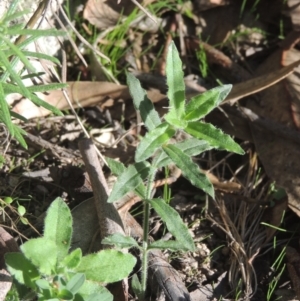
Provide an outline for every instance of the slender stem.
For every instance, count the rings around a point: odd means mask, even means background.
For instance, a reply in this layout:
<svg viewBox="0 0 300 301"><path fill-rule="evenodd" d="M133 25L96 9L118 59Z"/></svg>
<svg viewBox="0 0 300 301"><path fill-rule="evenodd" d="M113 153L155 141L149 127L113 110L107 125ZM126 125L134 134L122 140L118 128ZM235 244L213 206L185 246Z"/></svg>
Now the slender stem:
<svg viewBox="0 0 300 301"><path fill-rule="evenodd" d="M155 174L157 172L152 172L149 176L146 193L146 199L144 202L143 226L143 234L142 255L142 284L141 282L142 290L142 300L139 301L144 301L145 294L147 285L148 265L148 251L149 229L149 221L150 209L150 205L148 201L151 197L152 190Z"/></svg>

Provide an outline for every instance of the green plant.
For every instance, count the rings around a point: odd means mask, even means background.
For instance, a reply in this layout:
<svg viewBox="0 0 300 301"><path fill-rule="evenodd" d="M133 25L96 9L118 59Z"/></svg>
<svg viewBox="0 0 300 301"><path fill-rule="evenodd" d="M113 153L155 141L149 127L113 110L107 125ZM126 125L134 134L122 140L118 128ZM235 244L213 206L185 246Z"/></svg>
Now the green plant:
<svg viewBox="0 0 300 301"><path fill-rule="evenodd" d="M2 211L4 221L7 214L4 210L8 207L19 216L19 220L24 224L27 225L28 223L28 221L26 217L23 216L26 214L26 208L22 205L20 205L18 201L16 201L17 205L16 208L12 206L12 203L15 201L10 197L4 197L2 200L0 197L0 212Z"/></svg>
<svg viewBox="0 0 300 301"><path fill-rule="evenodd" d="M113 300L112 295L102 284L118 281L128 276L136 263L136 259L130 254L123 253L119 251L110 249L101 251L97 253L83 256L80 249L76 249L69 253L72 233L72 217L69 209L62 199L58 198L50 205L45 220L44 236L36 239L31 239L20 246L22 253L8 253L4 256L9 271L17 282L27 287L27 297L37 295L39 301L46 300L58 301L61 300L96 300Z"/></svg>
<svg viewBox="0 0 300 301"><path fill-rule="evenodd" d="M193 251L195 248L193 240L186 226L181 219L178 213L162 199L153 199L152 187L157 170L170 164L174 163L191 183L209 195L214 198L214 188L205 173L201 172L197 164L192 161L191 157L207 150L214 148L227 150L240 154L244 153L240 146L230 137L212 125L198 120L201 119L217 106L227 96L231 89L231 85L221 86L194 97L186 104L185 97L185 88L183 77L182 64L174 43L170 43L166 65L166 71L168 90L168 96L170 104L168 113L161 119L148 98L146 92L142 89L139 81L131 74L127 74L127 82L136 108L140 113L148 132L138 145L135 155L135 163L126 167L123 164L107 158L108 165L112 171L118 178L109 197L108 202L114 202L132 190L144 200L143 233L142 247L132 238L119 235L113 235L104 239L102 243L114 244L120 247L135 247L141 249L142 259L142 279L140 284L137 276L133 278L133 286L139 299L143 300L146 288L148 260L147 253L153 248L188 251ZM164 222L175 240L169 241L160 240L150 243L148 238L149 228L149 218L150 206L154 209ZM173 144L171 139L178 132L182 132L187 136L186 140ZM153 155L151 164L147 160Z"/></svg>
<svg viewBox="0 0 300 301"><path fill-rule="evenodd" d="M18 114L11 111L6 101L6 97L10 94L14 93L18 93L32 101L35 105L43 107L58 115L63 115L60 111L38 97L35 93L40 92L44 92L65 87L65 84L56 83L44 85L37 85L25 86L23 79L33 79L41 74L36 72L29 58L42 59L58 64L60 62L55 58L45 54L35 52L27 51L26 47L41 37L52 36L58 36L64 33L53 28L49 30L29 29L25 28L25 23L17 23L20 17L25 15L27 11L16 12L18 0L14 0L7 11L0 20L0 122L4 123L11 135L17 139L22 146L26 148L27 146L23 136L27 133L18 126L12 122L12 117L25 121L27 120ZM16 39L16 36L23 37L23 39ZM15 42L11 42L14 38ZM21 64L23 67L19 68Z"/></svg>

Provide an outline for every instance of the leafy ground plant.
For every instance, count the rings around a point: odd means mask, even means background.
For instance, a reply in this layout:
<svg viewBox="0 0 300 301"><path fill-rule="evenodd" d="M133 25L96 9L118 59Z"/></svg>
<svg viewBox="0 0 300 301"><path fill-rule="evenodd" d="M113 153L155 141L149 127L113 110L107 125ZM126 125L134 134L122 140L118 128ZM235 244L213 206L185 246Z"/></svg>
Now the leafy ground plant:
<svg viewBox="0 0 300 301"><path fill-rule="evenodd" d="M133 287L140 300L144 299L146 289L148 261L148 251L155 248L188 251L193 251L195 247L193 240L187 228L177 212L162 199L153 199L153 183L157 170L172 163L181 169L182 173L192 184L201 189L214 199L214 188L207 177L192 160L191 157L213 148L225 150L244 155L242 148L229 136L223 133L212 125L200 120L221 103L231 90L232 85L226 85L215 88L192 98L187 104L185 98L185 88L181 61L174 43L171 43L168 51L166 67L166 72L168 89L169 107L168 113L161 119L148 98L146 92L142 89L139 81L131 74L127 74L127 82L134 102L135 108L139 111L145 126L148 132L138 145L135 155L135 163L126 167L122 164L111 159L107 159L108 164L112 171L118 178L107 202L115 202L132 190L144 200L143 233L143 242L141 247L133 238L119 235L113 235L104 239L103 243L114 244L120 247L136 247L141 250L142 258L142 274L140 283L137 276L133 277ZM149 244L149 214L151 206L165 223L169 231L175 239L170 241L159 240ZM189 138L176 144L170 141L178 132L183 132ZM152 163L148 161L152 156Z"/></svg>
<svg viewBox="0 0 300 301"><path fill-rule="evenodd" d="M97 253L84 256L79 248L68 253L70 248L72 233L72 217L69 208L61 198L57 198L48 209L45 224L44 236L39 238L29 240L21 246L22 253L8 253L4 256L9 271L16 281L23 286L27 287L26 296L22 296L22 299L30 299L37 295L39 301L46 300L58 301L61 300L83 300L96 301L101 300L112 301L113 297L103 284L118 281L128 276L136 263L136 258L131 255L115 250L104 250Z"/></svg>
<svg viewBox="0 0 300 301"><path fill-rule="evenodd" d="M26 121L23 117L11 111L6 101L7 96L13 93L17 93L28 99L38 106L42 106L57 115L63 115L60 111L38 97L35 93L40 92L44 92L65 87L65 84L56 83L43 85L37 85L25 86L23 79L34 79L42 74L36 72L29 59L31 58L38 59L42 59L59 65L59 61L55 57L40 53L27 51L26 47L41 37L54 36L58 36L64 33L53 28L48 30L30 29L25 28L25 23L18 23L19 18L28 13L27 11L16 11L19 0L14 0L0 20L0 122L5 124L10 133L23 147L27 147L26 143L23 136L27 133L11 121L13 117ZM20 62L23 68L20 68ZM15 39L15 43L11 41Z"/></svg>

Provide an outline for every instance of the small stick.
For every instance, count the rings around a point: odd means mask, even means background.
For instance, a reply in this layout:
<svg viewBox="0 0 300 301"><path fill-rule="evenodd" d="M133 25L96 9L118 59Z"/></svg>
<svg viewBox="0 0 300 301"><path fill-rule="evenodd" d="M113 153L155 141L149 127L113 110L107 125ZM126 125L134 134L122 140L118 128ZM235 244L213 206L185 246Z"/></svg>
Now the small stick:
<svg viewBox="0 0 300 301"><path fill-rule="evenodd" d="M94 195L94 200L100 226L101 235L101 239L105 238L106 236L118 233L125 235L124 231L124 227L121 219L116 209L113 204L107 203L108 195L108 187L97 155L96 150L94 145L90 139L82 139L79 143L79 148L82 155L85 166L90 179Z"/></svg>

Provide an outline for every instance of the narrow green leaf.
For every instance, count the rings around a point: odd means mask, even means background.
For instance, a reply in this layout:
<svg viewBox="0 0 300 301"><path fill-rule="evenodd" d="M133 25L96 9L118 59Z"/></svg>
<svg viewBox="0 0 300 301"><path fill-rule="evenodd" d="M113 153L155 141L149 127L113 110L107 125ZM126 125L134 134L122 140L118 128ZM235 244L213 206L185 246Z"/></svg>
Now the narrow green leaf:
<svg viewBox="0 0 300 301"><path fill-rule="evenodd" d="M39 92L43 93L44 92L48 92L52 90L56 90L61 89L67 87L67 84L61 83L50 83L52 84L40 85L36 85L27 87L27 88L30 92L34 92L35 93Z"/></svg>
<svg viewBox="0 0 300 301"><path fill-rule="evenodd" d="M181 169L183 176L187 178L193 185L201 189L208 194L214 199L214 190L213 186L205 174L201 172L197 164L192 161L190 156L187 155L182 151L173 145L163 146L163 149L172 160L177 166L177 167Z"/></svg>
<svg viewBox="0 0 300 301"><path fill-rule="evenodd" d="M22 62L26 67L29 70L33 72L35 72L35 68L33 66L27 58L22 52L20 48L10 41L5 35L1 34L1 37L2 39L7 45L10 49L10 50L14 52L14 56L15 54ZM9 32L9 29L8 30Z"/></svg>
<svg viewBox="0 0 300 301"><path fill-rule="evenodd" d="M45 220L45 224L44 235L45 239L53 241L57 247L58 262L61 262L67 255L70 247L72 235L72 216L69 208L64 201L60 198L56 198L51 204L48 210L47 209L47 214Z"/></svg>
<svg viewBox="0 0 300 301"><path fill-rule="evenodd" d="M129 73L127 73L127 84L129 88L130 94L132 96L134 105L136 110L140 111L141 117L145 125L149 131L153 130L155 128L161 123L160 118L153 105L151 101L148 99L146 91L142 88L140 83L138 79L133 75Z"/></svg>
<svg viewBox="0 0 300 301"><path fill-rule="evenodd" d="M7 23L11 21L15 20L21 17L26 14L30 13L30 10L28 9L21 11L13 13L13 14L8 15L8 12L5 13L2 17L3 19L1 21L2 24ZM23 24L19 24L19 25L24 26Z"/></svg>
<svg viewBox="0 0 300 301"><path fill-rule="evenodd" d="M30 260L42 274L48 275L52 275L56 268L57 260L57 247L54 241L47 239L43 237L39 237L41 238L31 239L26 242L20 247L26 258Z"/></svg>
<svg viewBox="0 0 300 301"><path fill-rule="evenodd" d="M181 142L173 144L175 146L187 155L190 156L195 156L200 154L205 151L209 150L213 148L208 142L194 138L189 138ZM172 163L172 161L169 157L163 150L159 150L157 154L151 164L157 168L159 168L164 167Z"/></svg>
<svg viewBox="0 0 300 301"><path fill-rule="evenodd" d="M76 273L68 282L66 286L66 287L72 294L76 294L79 291L86 279L85 276L85 274L81 273Z"/></svg>
<svg viewBox="0 0 300 301"><path fill-rule="evenodd" d="M185 245L181 245L178 241L167 241L159 240L149 244L151 245L147 248L150 249L159 249L164 250L168 249L172 251L189 251L186 247Z"/></svg>
<svg viewBox="0 0 300 301"><path fill-rule="evenodd" d="M174 113L174 115L180 120L184 114L185 97L185 93L184 74L182 68L182 63L180 59L179 54L173 41L169 45L166 63L166 72L168 91L167 95L169 99L170 103L170 112Z"/></svg>
<svg viewBox="0 0 300 301"><path fill-rule="evenodd" d="M11 117L9 107L6 101L6 99L2 84L0 81L0 112L2 121L6 126L11 135L14 136L14 129L13 124L11 120Z"/></svg>
<svg viewBox="0 0 300 301"><path fill-rule="evenodd" d="M117 161L108 157L105 157L105 159L107 163L113 174L117 175L115 176L120 176L122 172L124 172L126 168L123 163ZM142 198L145 198L146 193L146 189L143 183L140 183L134 190L136 194Z"/></svg>
<svg viewBox="0 0 300 301"><path fill-rule="evenodd" d="M30 288L35 288L35 282L39 277L39 272L35 266L21 253L17 253L11 252L12 253L7 253L4 255L7 268L10 274L20 283L25 285Z"/></svg>
<svg viewBox="0 0 300 301"><path fill-rule="evenodd" d="M192 98L185 108L185 113L184 120L191 121L195 121L200 119L204 117L222 102L227 96L231 90L232 85L224 85L210 90L196 96Z"/></svg>
<svg viewBox="0 0 300 301"><path fill-rule="evenodd" d="M186 128L185 129L186 132L195 137L199 139L202 139L208 142L208 143L216 148L225 150L237 153L243 155L244 153L243 149L228 135L223 133L222 131L214 127L213 125L202 122L190 122Z"/></svg>
<svg viewBox="0 0 300 301"><path fill-rule="evenodd" d="M135 161L138 162L144 161L154 154L157 149L170 140L175 133L176 131L167 123L163 123L150 132L148 132L145 136L140 142L136 150L135 157Z"/></svg>
<svg viewBox="0 0 300 301"><path fill-rule="evenodd" d="M20 92L16 92L28 98L30 98L30 94L29 92L24 85L18 74L13 69L11 64L3 53L4 52L0 51L0 58L1 64L5 67L6 71L10 76L17 84ZM4 83L2 83L4 91L5 91L5 88ZM3 75L1 79L3 80ZM5 92L5 94L9 94L7 93Z"/></svg>
<svg viewBox="0 0 300 301"><path fill-rule="evenodd" d="M66 32L62 31L63 30L49 29L42 30L32 29L22 29L8 28L7 31L8 34L13 35L28 35L32 36L36 38L48 36L62 36L66 35Z"/></svg>
<svg viewBox="0 0 300 301"><path fill-rule="evenodd" d="M27 144L23 137L24 136L26 136L26 132L21 128L14 124L13 123L14 129L14 137L20 144L20 145L26 149L27 149Z"/></svg>
<svg viewBox="0 0 300 301"><path fill-rule="evenodd" d="M139 246L135 239L129 236L125 236L119 233L117 233L112 235L111 235L103 239L101 243L104 244L113 245L119 248L127 248L136 247L138 248Z"/></svg>
<svg viewBox="0 0 300 301"><path fill-rule="evenodd" d="M183 250L188 251L195 251L195 246L192 238L187 227L183 222L177 211L170 206L162 199L153 199L148 201L156 212L161 218L165 223L170 233L175 237L177 245L184 248Z"/></svg>
<svg viewBox="0 0 300 301"><path fill-rule="evenodd" d="M108 199L109 203L117 201L119 199L129 192L136 190L134 189L138 187L138 185L143 183L143 180L147 178L150 172L150 164L147 162L141 162L133 165L129 165L122 173L118 178Z"/></svg>
<svg viewBox="0 0 300 301"><path fill-rule="evenodd" d="M107 161L108 166L113 174L117 176L119 176L124 172L126 168L123 163L111 158L107 157L105 157L106 163Z"/></svg>
<svg viewBox="0 0 300 301"><path fill-rule="evenodd" d="M28 57L32 57L45 60L50 61L58 65L60 65L60 61L55 57L42 53L33 52L24 50L22 51L24 55Z"/></svg>
<svg viewBox="0 0 300 301"><path fill-rule="evenodd" d="M101 251L95 254L90 254L83 257L80 265L75 271L85 273L87 279L104 283L109 283L118 281L123 279L129 275L136 263L136 259L133 255L110 249Z"/></svg>
<svg viewBox="0 0 300 301"><path fill-rule="evenodd" d="M74 269L80 264L82 256L82 252L81 249L78 248L74 250L64 258L61 264L62 267L65 267L69 269Z"/></svg>
<svg viewBox="0 0 300 301"><path fill-rule="evenodd" d="M21 115L13 111L10 111L11 116L15 118L19 119L25 122L28 122L28 119L27 119ZM26 133L25 130L24 133Z"/></svg>

